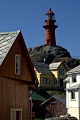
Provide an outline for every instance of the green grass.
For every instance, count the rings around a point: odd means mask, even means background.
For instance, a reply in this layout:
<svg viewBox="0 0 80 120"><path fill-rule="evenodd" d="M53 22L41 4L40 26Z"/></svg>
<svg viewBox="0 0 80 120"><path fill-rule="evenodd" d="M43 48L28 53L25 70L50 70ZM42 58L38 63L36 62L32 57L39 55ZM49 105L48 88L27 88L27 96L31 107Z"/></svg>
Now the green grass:
<svg viewBox="0 0 80 120"><path fill-rule="evenodd" d="M47 91L49 95L50 94L52 96L57 96L62 97L66 97L66 92L62 91L64 92L60 91L52 90L54 91Z"/></svg>

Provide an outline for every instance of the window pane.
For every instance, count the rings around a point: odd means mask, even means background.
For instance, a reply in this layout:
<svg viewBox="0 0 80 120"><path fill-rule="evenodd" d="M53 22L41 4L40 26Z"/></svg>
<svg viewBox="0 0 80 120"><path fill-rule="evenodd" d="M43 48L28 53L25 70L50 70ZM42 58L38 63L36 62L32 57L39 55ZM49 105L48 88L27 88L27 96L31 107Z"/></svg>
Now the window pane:
<svg viewBox="0 0 80 120"><path fill-rule="evenodd" d="M59 75L64 75L64 70L62 69L59 70Z"/></svg>
<svg viewBox="0 0 80 120"><path fill-rule="evenodd" d="M43 78L43 84L46 84L46 78Z"/></svg>
<svg viewBox="0 0 80 120"><path fill-rule="evenodd" d="M43 78L43 84L50 84L50 79L48 78Z"/></svg>
<svg viewBox="0 0 80 120"><path fill-rule="evenodd" d="M75 99L75 92L71 91L71 99Z"/></svg>
<svg viewBox="0 0 80 120"><path fill-rule="evenodd" d="M76 74L73 74L72 77L72 82L76 82Z"/></svg>
<svg viewBox="0 0 80 120"><path fill-rule="evenodd" d="M50 84L50 80L51 79L47 78L47 84Z"/></svg>
<svg viewBox="0 0 80 120"><path fill-rule="evenodd" d="M15 67L16 73L16 74L20 74L20 56L18 55L16 55L15 59L16 65L15 63L16 67L15 65L16 69Z"/></svg>

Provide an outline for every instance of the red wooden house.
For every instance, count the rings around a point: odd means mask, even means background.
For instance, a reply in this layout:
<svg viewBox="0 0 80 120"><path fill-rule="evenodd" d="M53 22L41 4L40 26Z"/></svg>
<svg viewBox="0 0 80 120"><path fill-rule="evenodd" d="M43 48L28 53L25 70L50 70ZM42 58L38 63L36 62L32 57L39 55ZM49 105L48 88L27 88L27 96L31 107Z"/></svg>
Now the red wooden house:
<svg viewBox="0 0 80 120"><path fill-rule="evenodd" d="M67 111L66 106L66 102L65 98L62 98L57 96L53 96L51 97L47 100L42 103L41 106L41 112L42 110L45 115L45 118L52 117L60 117L62 115L66 115Z"/></svg>
<svg viewBox="0 0 80 120"><path fill-rule="evenodd" d="M0 33L0 120L28 120L29 118L29 86L34 85L35 83L35 74L33 66L28 53L23 37L20 31L15 31L17 32L12 32Z"/></svg>

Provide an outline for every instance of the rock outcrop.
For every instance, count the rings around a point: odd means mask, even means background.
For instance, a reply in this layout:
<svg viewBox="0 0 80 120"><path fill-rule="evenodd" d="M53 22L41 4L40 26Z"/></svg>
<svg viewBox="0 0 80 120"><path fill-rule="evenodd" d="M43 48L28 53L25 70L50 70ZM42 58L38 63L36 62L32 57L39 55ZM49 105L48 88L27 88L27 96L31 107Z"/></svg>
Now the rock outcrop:
<svg viewBox="0 0 80 120"><path fill-rule="evenodd" d="M42 46L35 47L31 48L28 48L28 51L30 55L32 62L36 61L39 62L44 62L48 64L52 63L50 62L64 61L67 66L71 69L77 66L78 65L79 65L78 61L75 59L71 58L71 56L69 52L68 53L67 49L64 48L60 46L55 45L57 46L44 45Z"/></svg>

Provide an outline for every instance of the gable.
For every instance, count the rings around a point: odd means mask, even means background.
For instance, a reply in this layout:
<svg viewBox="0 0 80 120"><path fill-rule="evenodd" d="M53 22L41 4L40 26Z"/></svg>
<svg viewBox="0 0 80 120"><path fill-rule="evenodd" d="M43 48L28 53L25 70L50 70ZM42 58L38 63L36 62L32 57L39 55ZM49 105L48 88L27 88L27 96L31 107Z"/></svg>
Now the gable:
<svg viewBox="0 0 80 120"><path fill-rule="evenodd" d="M64 64L62 62L61 65L57 68L60 69L65 69L66 71L66 68Z"/></svg>
<svg viewBox="0 0 80 120"><path fill-rule="evenodd" d="M41 106L45 106L45 107L51 104L51 102L52 102L56 101L61 103L65 105L66 105L66 100L67 99L63 98L57 96L53 96L51 97L42 103Z"/></svg>
<svg viewBox="0 0 80 120"><path fill-rule="evenodd" d="M14 42L20 31L15 31L17 32L10 32L0 33L0 65L1 65L6 56Z"/></svg>
<svg viewBox="0 0 80 120"><path fill-rule="evenodd" d="M67 72L67 74L79 73L80 73L80 65L78 65L78 66Z"/></svg>
<svg viewBox="0 0 80 120"><path fill-rule="evenodd" d="M49 66L50 70L54 70L59 69L57 68L61 65L62 61L60 62L55 62L50 64Z"/></svg>
<svg viewBox="0 0 80 120"><path fill-rule="evenodd" d="M49 66L50 71L51 70L55 70L53 71L57 70L62 66L66 69L67 69L63 62L61 61L59 62L51 63Z"/></svg>
<svg viewBox="0 0 80 120"><path fill-rule="evenodd" d="M35 80L35 74L32 63L29 56L28 52L23 39L21 32L19 34L12 45L3 61L0 67L0 76L9 78L14 79L23 80L29 82L34 82ZM20 75L15 74L15 55L20 55Z"/></svg>

